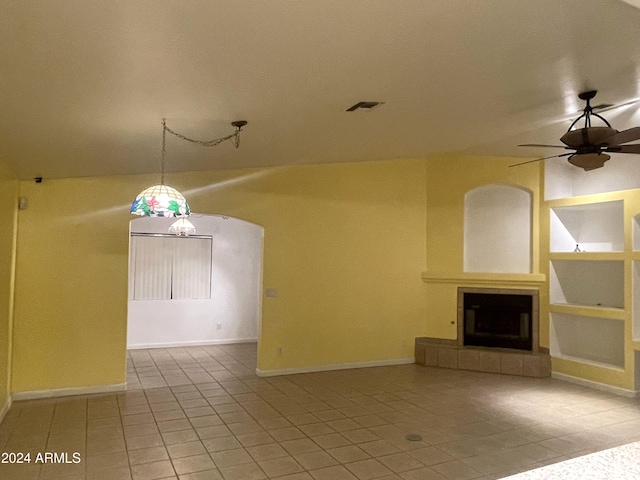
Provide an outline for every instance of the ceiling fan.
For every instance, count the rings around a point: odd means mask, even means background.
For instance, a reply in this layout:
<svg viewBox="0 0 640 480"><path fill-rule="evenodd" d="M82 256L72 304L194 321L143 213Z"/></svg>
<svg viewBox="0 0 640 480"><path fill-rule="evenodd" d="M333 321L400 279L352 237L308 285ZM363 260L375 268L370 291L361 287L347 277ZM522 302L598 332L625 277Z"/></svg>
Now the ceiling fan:
<svg viewBox="0 0 640 480"><path fill-rule="evenodd" d="M582 100L586 100L586 105L582 114L572 123L568 130L560 139L565 145L551 145L529 144L517 145L527 147L562 148L570 152L511 165L515 166L544 160L549 158L568 157L568 162L587 171L602 167L606 161L612 157L604 152L640 154L640 144L623 145L636 140L640 140L640 127L634 127L620 132L611 127L608 121L593 111L594 107L590 106L590 101L595 97L597 90L582 92L577 96ZM591 126L591 117L597 117L607 126ZM581 128L574 128L582 118L585 125Z"/></svg>

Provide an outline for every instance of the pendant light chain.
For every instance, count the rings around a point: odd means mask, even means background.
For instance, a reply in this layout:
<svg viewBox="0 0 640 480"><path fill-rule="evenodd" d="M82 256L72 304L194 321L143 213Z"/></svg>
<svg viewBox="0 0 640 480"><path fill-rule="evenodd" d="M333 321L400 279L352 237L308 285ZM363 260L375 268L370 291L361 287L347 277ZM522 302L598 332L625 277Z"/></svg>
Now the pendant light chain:
<svg viewBox="0 0 640 480"><path fill-rule="evenodd" d="M162 119L163 130L162 141L161 164L161 185L164 185L165 170L166 160L165 158L166 154L166 129L167 131L166 123L166 119Z"/></svg>
<svg viewBox="0 0 640 480"><path fill-rule="evenodd" d="M231 124L236 127L235 132L227 136L209 141L203 141L190 138L173 130L166 126L166 119L162 118L163 132L162 143L161 166L161 184L164 185L164 179L166 160L165 162L166 150L166 134L167 132L181 139L201 146L210 147L216 146L230 139L235 147L239 149L240 139L239 135L242 130L242 127L248 122L242 121L236 121Z"/></svg>
<svg viewBox="0 0 640 480"><path fill-rule="evenodd" d="M225 141L231 140L235 147L235 148L239 148L239 135L242 130L242 126L247 123L241 121L232 123L236 128L235 132L227 136L220 138L212 140L206 141L198 140L189 138L167 127L163 118L163 127L165 132L168 132L177 137L183 140L200 145L200 146L211 147L216 146Z"/></svg>
<svg viewBox="0 0 640 480"><path fill-rule="evenodd" d="M172 187L165 185L166 155L166 136L167 132L183 140L203 146L212 147L230 139L235 147L239 148L239 134L248 121L240 120L230 123L236 129L234 133L225 137L209 141L194 140L172 130L166 126L166 119L162 117L162 127L161 174L160 183L144 190L138 194L132 204L130 212L135 215L154 217L188 217L191 211L187 201L181 193ZM184 236L195 233L195 227L186 221L171 225L172 232Z"/></svg>

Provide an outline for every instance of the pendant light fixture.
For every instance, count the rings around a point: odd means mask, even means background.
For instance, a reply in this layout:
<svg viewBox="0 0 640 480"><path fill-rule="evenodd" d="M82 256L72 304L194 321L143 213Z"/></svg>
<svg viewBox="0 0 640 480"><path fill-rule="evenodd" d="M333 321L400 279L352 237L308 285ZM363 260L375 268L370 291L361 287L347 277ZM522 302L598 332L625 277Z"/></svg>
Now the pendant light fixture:
<svg viewBox="0 0 640 480"><path fill-rule="evenodd" d="M188 203L182 194L176 189L165 184L164 180L166 160L166 133L168 132L181 139L203 146L215 146L227 140L231 140L235 147L239 148L239 134L247 123L246 121L235 121L231 123L236 129L234 133L225 137L209 141L203 141L191 139L170 129L166 125L166 120L162 118L162 125L163 129L162 136L161 171L160 183L144 190L133 201L130 212L135 215L155 217L188 217L191 212ZM195 233L195 227L187 221L190 226L177 228L183 228L187 235Z"/></svg>
<svg viewBox="0 0 640 480"><path fill-rule="evenodd" d="M196 234L196 229L194 225L186 218L180 218L169 227L168 231L172 234L179 236L187 236Z"/></svg>
<svg viewBox="0 0 640 480"><path fill-rule="evenodd" d="M185 217L190 215L190 208L184 196L177 190L172 187L165 185L164 174L165 176L166 134L167 129L165 119L163 119L162 124L163 128L162 137L161 168L161 173L160 184L152 186L142 191L136 198L132 204L130 212L135 215L158 217Z"/></svg>

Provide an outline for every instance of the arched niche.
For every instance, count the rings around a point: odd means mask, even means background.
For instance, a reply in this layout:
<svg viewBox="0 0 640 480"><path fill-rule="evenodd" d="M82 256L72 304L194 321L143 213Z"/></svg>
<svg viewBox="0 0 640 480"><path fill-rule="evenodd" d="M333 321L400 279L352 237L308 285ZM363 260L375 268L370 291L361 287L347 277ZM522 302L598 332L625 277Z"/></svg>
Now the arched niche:
<svg viewBox="0 0 640 480"><path fill-rule="evenodd" d="M531 273L532 193L524 189L508 185L492 184L476 188L466 193L464 201L464 272L516 273Z"/></svg>

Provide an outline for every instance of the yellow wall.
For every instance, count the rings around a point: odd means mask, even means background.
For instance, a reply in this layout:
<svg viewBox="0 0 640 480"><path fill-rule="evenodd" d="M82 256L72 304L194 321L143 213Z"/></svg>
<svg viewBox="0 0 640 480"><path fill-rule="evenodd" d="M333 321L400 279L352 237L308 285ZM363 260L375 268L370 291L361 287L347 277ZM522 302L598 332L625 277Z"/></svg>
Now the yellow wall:
<svg viewBox="0 0 640 480"><path fill-rule="evenodd" d="M485 157L458 155L430 156L427 162L427 271L446 277L459 278L463 270L464 256L464 197L467 192L480 186L492 184L503 184L521 187L532 192L532 273L540 273L539 227L541 194L542 188L542 163L509 168L510 164L516 163L517 159L498 157ZM427 312L426 335L430 337L453 339L457 339L457 287L474 287L473 282L457 283L446 281L436 282L426 284ZM540 345L548 345L548 322L542 310L540 310ZM546 289L540 291L540 306L545 304Z"/></svg>
<svg viewBox="0 0 640 480"><path fill-rule="evenodd" d="M13 173L7 166L0 162L0 204L3 208L3 214L0 218L0 411L6 403L9 397L10 387L10 362L11 348L14 277L14 258L16 234L18 183Z"/></svg>
<svg viewBox="0 0 640 480"><path fill-rule="evenodd" d="M265 227L263 287L278 289L277 298L264 298L258 368L264 371L412 357L414 337L456 338L457 287L474 285L473 281L450 281L463 276L464 194L479 186L498 183L526 188L533 194L532 273L548 273L549 211L542 206L542 164L508 168L514 159L445 155L429 159L171 174L167 181L187 195L194 212L224 214L253 222ZM130 202L140 190L157 181L157 175L47 180L40 184L20 182L20 196L29 198L29 209L17 212L18 185L7 168L0 165L0 201L13 207L0 226L0 336L0 408L6 399L9 381L13 392L118 384L125 380L128 237ZM568 360L554 359L554 371L632 389L633 368L615 376ZM548 281L540 288L540 345L549 345ZM640 202L630 193L621 193L632 208L626 210L625 224L632 224L629 215L637 213ZM626 361L633 364L633 347L630 317L626 325ZM18 242L15 281L15 309L12 299L16 217ZM420 274L425 271L441 278L424 283ZM627 231L627 250L632 232Z"/></svg>
<svg viewBox="0 0 640 480"><path fill-rule="evenodd" d="M419 275L425 269L426 193L424 160L414 160L178 174L168 175L168 183L184 192L194 212L224 214L253 222L265 228L263 285L278 290L278 298L264 298L258 369L267 370L405 358L413 356L413 338L424 335L425 287ZM145 187L157 181L157 175L48 180L40 184L21 182L21 195L29 199L29 209L20 212L16 286L13 386L15 392L122 383L125 372L128 234L130 201Z"/></svg>

